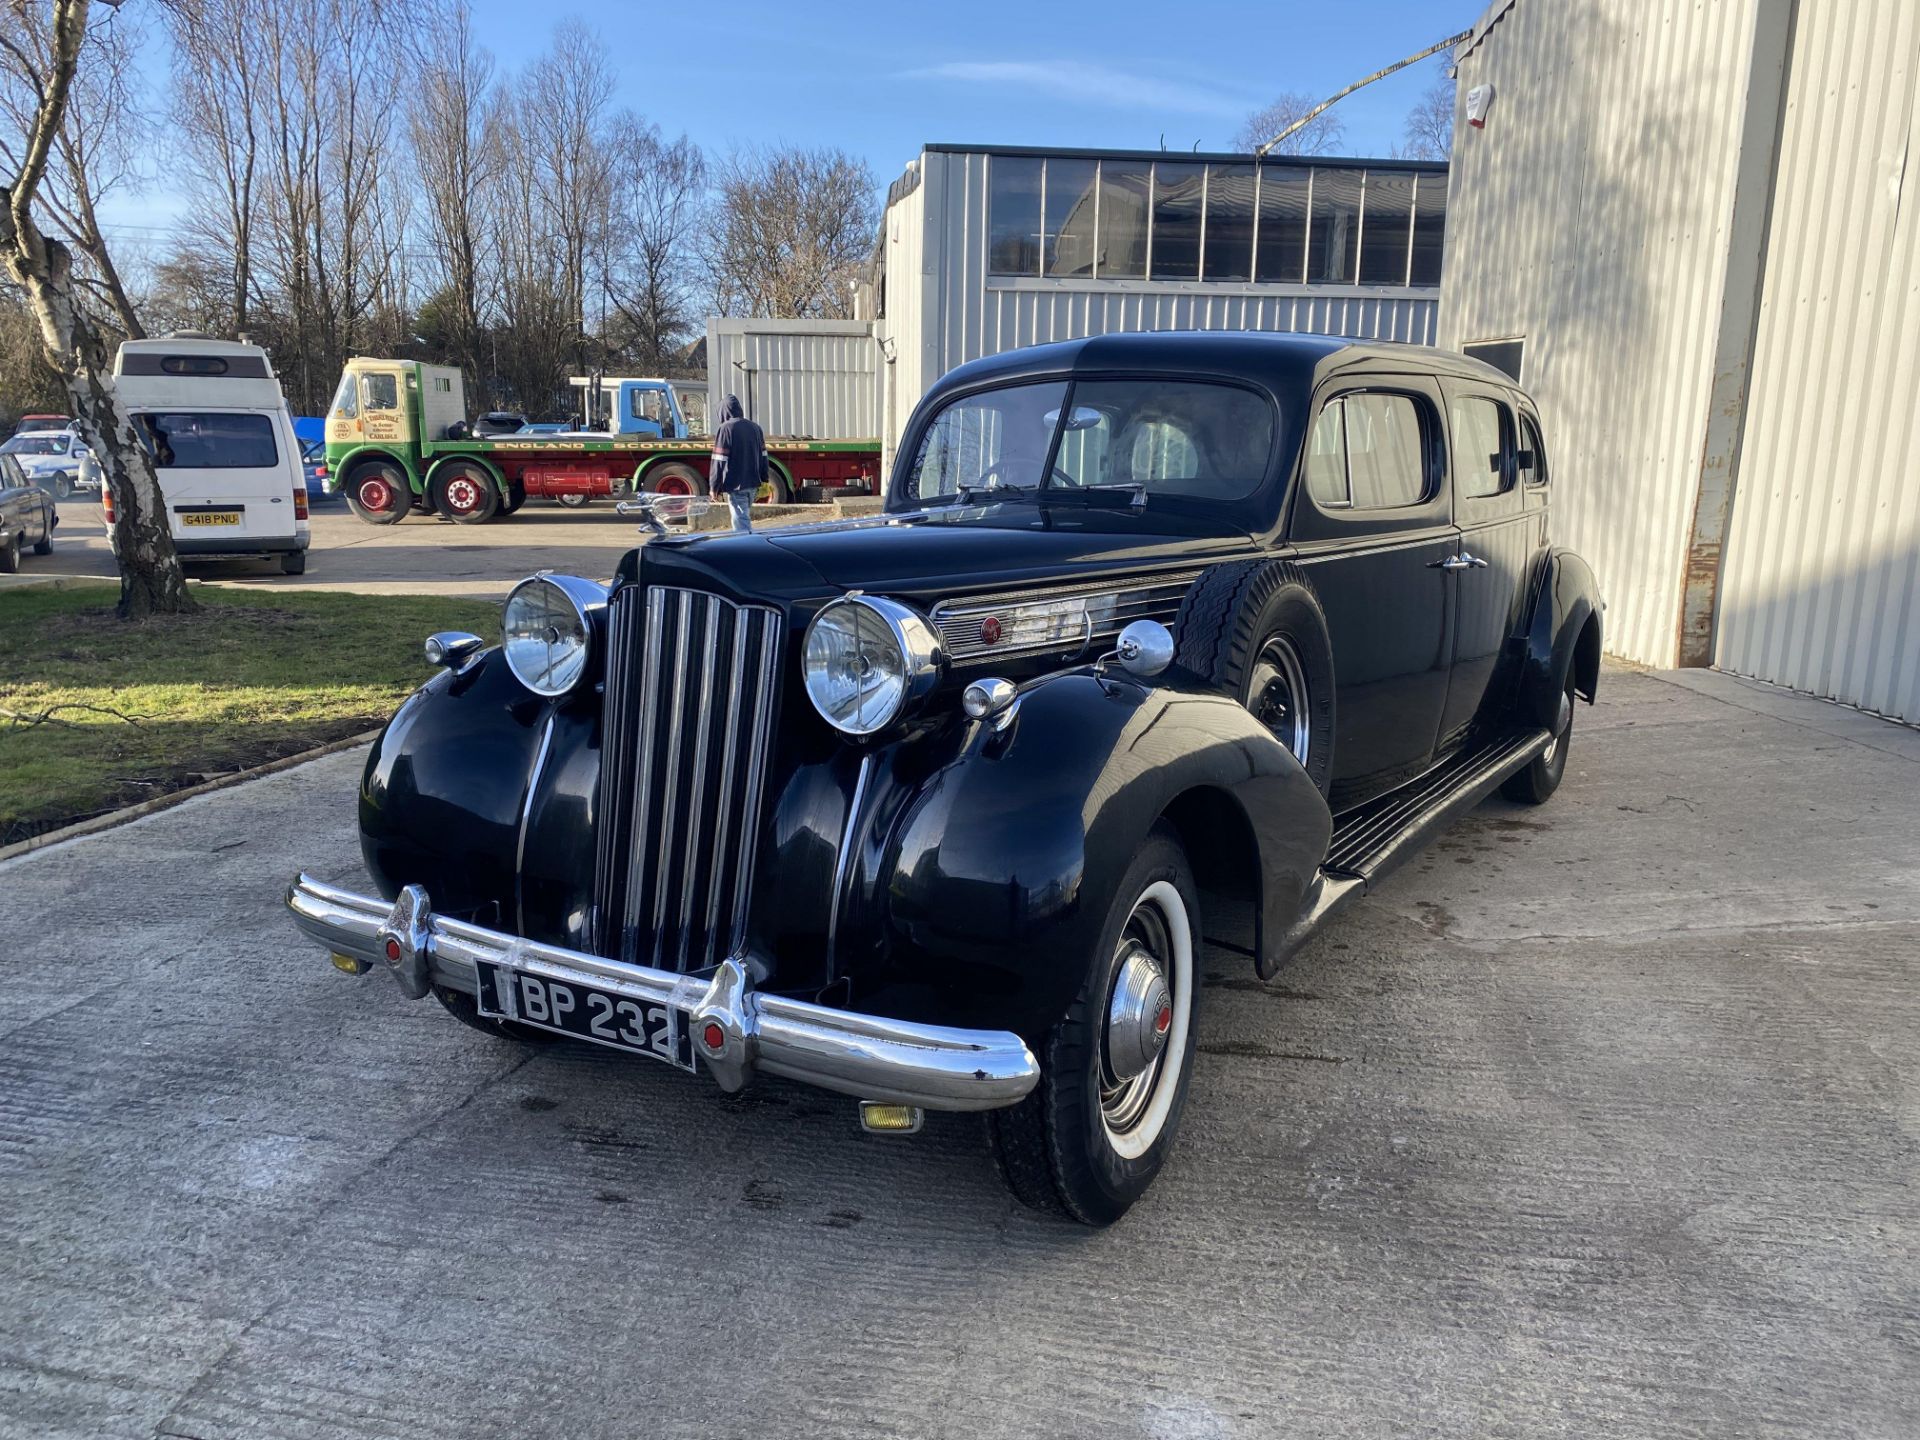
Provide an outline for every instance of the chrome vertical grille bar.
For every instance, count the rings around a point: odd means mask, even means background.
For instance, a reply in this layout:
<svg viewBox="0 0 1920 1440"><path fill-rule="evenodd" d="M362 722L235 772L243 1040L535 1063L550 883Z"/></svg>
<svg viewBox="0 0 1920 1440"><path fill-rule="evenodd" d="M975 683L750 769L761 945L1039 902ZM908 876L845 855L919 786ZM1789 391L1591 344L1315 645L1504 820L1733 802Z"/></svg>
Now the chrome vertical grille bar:
<svg viewBox="0 0 1920 1440"><path fill-rule="evenodd" d="M678 920L677 968L686 971L690 938L695 917L696 871L700 858L708 852L702 833L707 802L714 796L708 781L707 765L710 735L716 725L731 720L713 709L713 686L719 643L718 627L722 603L716 595L701 596L700 649L704 657L700 669L698 699L690 717L695 733L687 816L678 848L686 857L682 879Z"/></svg>
<svg viewBox="0 0 1920 1440"><path fill-rule="evenodd" d="M603 816L596 895L603 952L624 960L686 971L705 968L740 950L744 938L778 691L778 668L784 631L781 613L766 606L740 606L715 594L657 586L616 591L610 623L599 815Z"/></svg>
<svg viewBox="0 0 1920 1440"><path fill-rule="evenodd" d="M735 765L738 747L732 742L738 715L746 698L745 693L749 619L745 613L736 616L725 690L720 699L721 711L727 718L727 742L722 747L715 832L711 852L714 857L704 912L710 917L723 913L723 884L732 822L737 808L734 798ZM709 925L701 965L714 965L728 956L718 946L722 938L717 925Z"/></svg>

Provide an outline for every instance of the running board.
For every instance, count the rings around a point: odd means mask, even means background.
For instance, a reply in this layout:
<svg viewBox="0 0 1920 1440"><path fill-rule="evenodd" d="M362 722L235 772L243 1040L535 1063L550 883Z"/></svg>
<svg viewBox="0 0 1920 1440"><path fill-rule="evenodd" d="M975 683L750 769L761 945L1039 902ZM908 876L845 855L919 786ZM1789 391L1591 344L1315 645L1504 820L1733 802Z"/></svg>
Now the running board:
<svg viewBox="0 0 1920 1440"><path fill-rule="evenodd" d="M1551 733L1544 729L1505 736L1453 758L1398 789L1338 819L1325 858L1296 919L1282 939L1271 963L1259 966L1262 979L1270 976L1326 921L1417 854L1435 835L1472 809L1511 776L1533 761L1550 743Z"/></svg>

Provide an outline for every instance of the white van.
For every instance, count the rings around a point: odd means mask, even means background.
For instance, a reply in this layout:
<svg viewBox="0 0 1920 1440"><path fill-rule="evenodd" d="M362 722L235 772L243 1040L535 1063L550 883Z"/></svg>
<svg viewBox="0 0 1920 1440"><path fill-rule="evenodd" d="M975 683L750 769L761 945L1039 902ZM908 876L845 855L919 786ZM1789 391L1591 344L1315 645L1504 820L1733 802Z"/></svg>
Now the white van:
<svg viewBox="0 0 1920 1440"><path fill-rule="evenodd" d="M277 558L285 574L303 574L311 536L302 455L283 392L263 348L179 332L169 338L125 341L119 348L114 369L117 394L153 453L176 547L184 558Z"/></svg>

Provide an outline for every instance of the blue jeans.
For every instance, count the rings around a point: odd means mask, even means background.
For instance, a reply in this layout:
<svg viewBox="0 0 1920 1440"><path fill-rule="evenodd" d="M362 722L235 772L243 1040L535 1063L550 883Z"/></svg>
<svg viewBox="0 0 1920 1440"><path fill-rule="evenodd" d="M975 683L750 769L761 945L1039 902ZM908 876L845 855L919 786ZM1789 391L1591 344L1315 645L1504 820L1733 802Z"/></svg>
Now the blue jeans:
<svg viewBox="0 0 1920 1440"><path fill-rule="evenodd" d="M749 488L743 490L726 492L725 496L732 513L732 528L737 532L751 532L751 513L755 492Z"/></svg>

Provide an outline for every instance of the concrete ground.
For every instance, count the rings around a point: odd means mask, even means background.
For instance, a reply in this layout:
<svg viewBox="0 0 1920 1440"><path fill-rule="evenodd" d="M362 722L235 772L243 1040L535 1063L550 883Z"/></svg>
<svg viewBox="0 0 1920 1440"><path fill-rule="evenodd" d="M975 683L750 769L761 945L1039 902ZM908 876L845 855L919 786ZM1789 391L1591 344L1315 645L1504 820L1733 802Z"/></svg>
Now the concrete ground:
<svg viewBox="0 0 1920 1440"><path fill-rule="evenodd" d="M1327 932L1270 988L1229 952L1211 951L1194 1090L1177 1156L1152 1193L1120 1227L1096 1234L1027 1214L1000 1191L975 1120L937 1116L911 1141L863 1137L847 1102L774 1082L726 1099L704 1081L583 1047L533 1050L480 1037L377 977L341 977L281 918L280 890L296 866L357 882L350 752L0 866L10 943L0 1027L0 1431L21 1436L1565 1436L1915 1436L1920 1411L1920 733L1720 676L1609 672L1597 710L1580 709L1567 785L1543 810L1488 803Z"/></svg>
<svg viewBox="0 0 1920 1440"><path fill-rule="evenodd" d="M282 574L277 561L192 561L188 577L254 588L351 591L374 594L438 594L501 600L513 584L542 568L599 578L610 577L622 555L641 540L637 519L617 516L609 499L572 509L544 500L532 500L513 517L478 526L464 526L417 514L394 526L371 526L355 518L342 499L333 497L311 504L312 535L307 573L294 578ZM118 577L99 504L73 500L62 503L53 555L27 558L22 567L23 583L48 575ZM829 506L755 508L760 526L827 519L835 513Z"/></svg>

